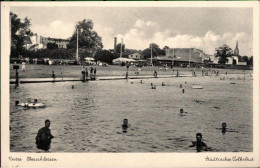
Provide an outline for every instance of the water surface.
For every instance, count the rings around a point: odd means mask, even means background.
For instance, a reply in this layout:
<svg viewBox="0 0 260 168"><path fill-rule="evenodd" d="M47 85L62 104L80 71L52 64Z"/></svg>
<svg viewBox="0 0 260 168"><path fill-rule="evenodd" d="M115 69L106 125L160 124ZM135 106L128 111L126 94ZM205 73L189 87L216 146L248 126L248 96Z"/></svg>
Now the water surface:
<svg viewBox="0 0 260 168"><path fill-rule="evenodd" d="M253 150L252 140L253 136L252 121L253 113L252 80L248 77L244 80L237 80L238 75L232 75L235 79L221 80L217 77L191 77L175 78L153 79L143 79L143 84L138 83L141 80L131 80L91 81L87 83L75 82L28 84L23 84L16 89L10 84L10 148L11 152L43 152L35 147L35 137L39 129L44 126L45 119L51 120L51 128L52 133L55 137L52 141L50 152L196 152L194 148L187 147L195 140L195 135L198 131L203 134L203 141L209 146L213 147L215 152L248 152ZM48 108L36 109L28 109L21 107L15 107L14 101L26 102L27 98L37 98L39 102L46 103ZM221 130L215 129L221 127L221 122L226 122L228 127L236 130L238 132L228 132L222 135ZM122 131L121 125L124 118L128 118L130 126L125 134ZM191 89L192 84L202 85L205 89ZM180 108L183 108L186 114L182 116L179 113ZM183 94L179 85L184 85L185 93ZM156 84L156 90L151 89L151 83ZM167 86L160 86L163 81ZM234 81L237 84L229 84Z"/></svg>

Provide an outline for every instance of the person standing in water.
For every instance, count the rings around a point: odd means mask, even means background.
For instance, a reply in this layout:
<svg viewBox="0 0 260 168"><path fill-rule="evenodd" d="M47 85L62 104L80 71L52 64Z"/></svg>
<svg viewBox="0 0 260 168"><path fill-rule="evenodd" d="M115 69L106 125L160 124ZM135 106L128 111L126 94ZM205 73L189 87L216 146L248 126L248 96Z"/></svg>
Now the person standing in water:
<svg viewBox="0 0 260 168"><path fill-rule="evenodd" d="M96 77L96 68L94 68L93 72L94 70L94 77Z"/></svg>
<svg viewBox="0 0 260 168"><path fill-rule="evenodd" d="M88 70L86 66L85 71L85 76L87 80L88 77Z"/></svg>
<svg viewBox="0 0 260 168"><path fill-rule="evenodd" d="M123 122L122 127L123 133L127 133L127 128L129 127L128 120L129 119L124 119Z"/></svg>
<svg viewBox="0 0 260 168"><path fill-rule="evenodd" d="M52 71L52 78L55 79L55 73L56 72Z"/></svg>
<svg viewBox="0 0 260 168"><path fill-rule="evenodd" d="M47 119L46 121L45 119L45 126L43 128L39 129L39 130L35 139L36 139L36 144L38 149L42 149L46 151L49 150L51 142L51 138L52 139L55 137L51 134L51 130L49 129L51 121Z"/></svg>
<svg viewBox="0 0 260 168"><path fill-rule="evenodd" d="M233 129L227 128L227 125L224 121L222 124L222 128L217 128L215 129L220 129L224 135L226 132L239 132Z"/></svg>
<svg viewBox="0 0 260 168"><path fill-rule="evenodd" d="M197 133L196 136L196 141L192 141L192 145L188 146L191 147L195 147L196 145L196 148L197 152L201 152L199 151L203 150L207 151L212 149L206 145L202 140L202 134L201 133Z"/></svg>
<svg viewBox="0 0 260 168"><path fill-rule="evenodd" d="M85 81L85 66L83 65L81 72L82 76L82 80Z"/></svg>

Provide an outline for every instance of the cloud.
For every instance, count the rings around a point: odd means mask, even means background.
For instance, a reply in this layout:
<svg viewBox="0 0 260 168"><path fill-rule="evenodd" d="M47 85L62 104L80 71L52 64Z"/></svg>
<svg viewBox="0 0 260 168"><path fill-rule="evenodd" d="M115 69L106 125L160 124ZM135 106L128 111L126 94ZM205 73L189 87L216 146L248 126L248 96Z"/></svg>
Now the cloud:
<svg viewBox="0 0 260 168"><path fill-rule="evenodd" d="M69 38L72 34L74 30L74 24L68 23L63 22L59 20L55 20L50 23L51 24L45 25L33 25L31 26L31 30L35 33L36 33L45 37L61 38L65 38L65 39Z"/></svg>
<svg viewBox="0 0 260 168"><path fill-rule="evenodd" d="M195 47L203 50L209 54L214 54L216 48L222 44L226 44L230 45L230 47L234 49L237 39L239 43L240 54L249 54L250 56L251 51L249 51L252 46L252 38L248 36L245 32L233 33L229 32L222 34L217 34L211 30L207 31L204 35L200 36L196 36L189 34L181 34L180 31L173 29L166 29L162 27L162 26L155 22L138 19L133 25L132 27L127 30L125 34L118 34L115 36L119 39L123 38L127 48L144 50L142 49L148 48L150 43L157 43L162 49L164 46L168 46L172 48L184 48ZM113 42L107 46L105 42L105 47L113 48ZM111 36L110 39L111 42Z"/></svg>
<svg viewBox="0 0 260 168"><path fill-rule="evenodd" d="M105 49L113 49L114 45L114 33L113 29L109 27L105 27L99 24L94 24L94 25L93 29L97 32L100 37L102 37L102 42L104 46Z"/></svg>
<svg viewBox="0 0 260 168"><path fill-rule="evenodd" d="M209 54L214 54L216 48L223 44L228 44L233 50L235 47L237 39L239 43L240 54L245 55L252 55L251 49L253 45L252 37L244 32L232 33L234 32L227 32L223 34L216 34L213 30L208 30L205 34L201 36L197 36L190 34L186 34L180 33L180 31L173 28L169 29L164 27L156 22L148 20L147 21L139 19L130 27L123 34L118 34L110 27L105 27L101 24L94 24L94 30L102 37L102 41L105 49L113 49L114 45L114 37L117 37L117 43L120 43L122 37L127 48L131 49L135 49L142 50L149 47L149 43L157 43L162 49L164 46L168 46L171 48L186 48L193 47L198 48L203 50ZM48 25L36 25L31 27L32 31L46 37L63 38L69 38L72 34L74 30L75 23L68 23L58 20L54 20Z"/></svg>

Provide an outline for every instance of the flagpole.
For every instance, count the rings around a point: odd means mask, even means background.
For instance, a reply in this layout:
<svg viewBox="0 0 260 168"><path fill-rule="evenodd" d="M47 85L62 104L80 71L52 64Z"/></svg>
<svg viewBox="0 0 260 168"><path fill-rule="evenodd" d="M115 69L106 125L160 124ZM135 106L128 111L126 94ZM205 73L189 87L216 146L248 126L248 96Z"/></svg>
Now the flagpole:
<svg viewBox="0 0 260 168"><path fill-rule="evenodd" d="M78 28L76 28L77 32L76 31L77 35L77 42L76 55L76 61L78 64Z"/></svg>
<svg viewBox="0 0 260 168"><path fill-rule="evenodd" d="M120 58L122 58L122 51L123 39L121 38L120 53Z"/></svg>
<svg viewBox="0 0 260 168"><path fill-rule="evenodd" d="M151 64L153 67L152 56L152 43L151 46Z"/></svg>

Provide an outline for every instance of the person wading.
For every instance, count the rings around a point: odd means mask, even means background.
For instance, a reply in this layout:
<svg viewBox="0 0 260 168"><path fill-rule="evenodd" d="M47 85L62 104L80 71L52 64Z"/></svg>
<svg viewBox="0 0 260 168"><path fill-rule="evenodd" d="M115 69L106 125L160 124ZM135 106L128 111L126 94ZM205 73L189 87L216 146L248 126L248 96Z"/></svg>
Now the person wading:
<svg viewBox="0 0 260 168"><path fill-rule="evenodd" d="M45 120L45 126L43 128L39 129L39 130L36 137L36 144L38 149L41 149L46 151L50 149L51 139L55 138L54 137L51 133L51 130L49 129L50 125L50 120L46 119L48 120Z"/></svg>

